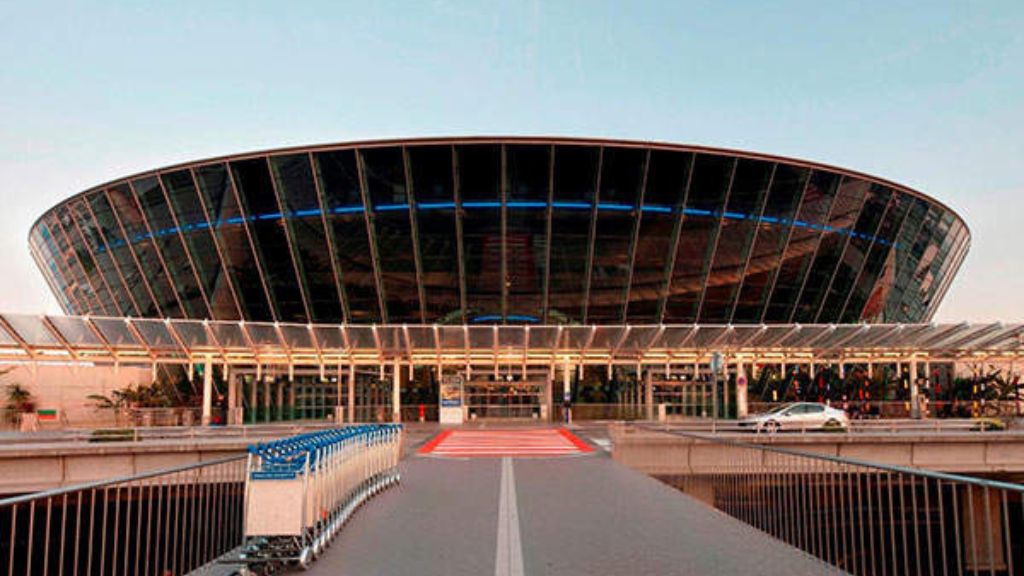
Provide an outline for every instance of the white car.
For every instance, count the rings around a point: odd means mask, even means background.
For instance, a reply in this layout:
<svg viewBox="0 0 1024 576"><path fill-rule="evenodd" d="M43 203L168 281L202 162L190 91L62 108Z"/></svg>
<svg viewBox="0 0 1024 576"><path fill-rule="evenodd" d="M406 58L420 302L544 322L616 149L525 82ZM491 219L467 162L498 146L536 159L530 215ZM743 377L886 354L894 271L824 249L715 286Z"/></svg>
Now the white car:
<svg viewBox="0 0 1024 576"><path fill-rule="evenodd" d="M740 421L738 426L750 428L758 432L775 432L783 430L828 429L846 429L849 425L849 418L845 411L818 403L801 402L785 404L765 413L752 415Z"/></svg>

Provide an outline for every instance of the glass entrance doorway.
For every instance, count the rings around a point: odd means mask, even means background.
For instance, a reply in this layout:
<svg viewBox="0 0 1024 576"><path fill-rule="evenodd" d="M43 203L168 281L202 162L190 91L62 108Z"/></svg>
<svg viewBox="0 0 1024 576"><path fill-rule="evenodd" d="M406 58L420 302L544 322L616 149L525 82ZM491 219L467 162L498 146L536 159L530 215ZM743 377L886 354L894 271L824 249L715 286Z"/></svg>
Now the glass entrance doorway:
<svg viewBox="0 0 1024 576"><path fill-rule="evenodd" d="M475 376L465 382L465 399L468 420L485 419L548 420L550 412L550 384L546 377L542 378L529 374L518 374L499 376Z"/></svg>

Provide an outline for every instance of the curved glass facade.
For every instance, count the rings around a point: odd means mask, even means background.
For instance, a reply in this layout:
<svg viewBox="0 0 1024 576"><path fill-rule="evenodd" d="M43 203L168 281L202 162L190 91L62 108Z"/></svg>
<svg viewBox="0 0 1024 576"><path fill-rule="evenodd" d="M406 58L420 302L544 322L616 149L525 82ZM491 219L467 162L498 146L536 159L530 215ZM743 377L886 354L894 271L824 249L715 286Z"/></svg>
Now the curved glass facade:
<svg viewBox="0 0 1024 576"><path fill-rule="evenodd" d="M573 324L918 322L930 319L970 246L970 234L959 216L926 196L888 182L836 168L748 153L671 145L560 139L498 138L378 142L282 150L171 167L113 182L77 195L47 212L30 231L30 249L65 311L80 314L314 323L520 323Z"/></svg>

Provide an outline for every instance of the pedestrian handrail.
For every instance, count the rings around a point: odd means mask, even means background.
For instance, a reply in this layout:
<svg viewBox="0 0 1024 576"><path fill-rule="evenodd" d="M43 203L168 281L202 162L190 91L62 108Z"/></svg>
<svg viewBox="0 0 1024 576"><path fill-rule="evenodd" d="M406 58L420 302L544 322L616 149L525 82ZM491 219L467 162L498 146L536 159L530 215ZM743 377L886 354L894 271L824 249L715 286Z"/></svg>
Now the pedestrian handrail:
<svg viewBox="0 0 1024 576"><path fill-rule="evenodd" d="M235 456L190 465L86 483L0 500L0 575L91 574L95 575L120 574L156 575L183 574L208 564L237 546L242 537L245 456Z"/></svg>
<svg viewBox="0 0 1024 576"><path fill-rule="evenodd" d="M673 471L660 479L767 533L853 574L962 574L967 573L1016 574L1015 567L1024 567L1024 550L1012 545L1024 538L1024 486L1010 482L959 475L822 454L700 433L647 426L643 428L717 446L717 456L698 465L669 461L660 469Z"/></svg>
<svg viewBox="0 0 1024 576"><path fill-rule="evenodd" d="M289 438L249 446L247 464L245 519L245 543L237 557L226 560L243 563L252 568L272 570L289 565L308 566L321 552L359 506L381 490L399 482L398 468L402 436L402 425L384 424L354 426L308 433Z"/></svg>

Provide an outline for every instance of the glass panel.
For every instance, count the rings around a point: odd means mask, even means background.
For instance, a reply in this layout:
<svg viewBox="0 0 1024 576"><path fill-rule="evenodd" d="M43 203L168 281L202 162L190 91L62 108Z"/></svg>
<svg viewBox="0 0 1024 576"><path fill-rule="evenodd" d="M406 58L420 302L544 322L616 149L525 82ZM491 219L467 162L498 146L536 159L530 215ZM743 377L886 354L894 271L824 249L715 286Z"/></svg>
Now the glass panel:
<svg viewBox="0 0 1024 576"><path fill-rule="evenodd" d="M99 313L97 309L98 304L90 299L78 266L73 260L73 256L55 215L51 212L44 216L40 228L44 236L44 243L48 244L51 254L55 257L51 262L60 270L60 274L65 283L63 290L70 299L76 309L80 309L85 312Z"/></svg>
<svg viewBox="0 0 1024 576"><path fill-rule="evenodd" d="M732 317L732 305L745 273L750 249L774 170L773 164L758 160L740 159L737 164L718 236L699 316L700 323L725 323Z"/></svg>
<svg viewBox="0 0 1024 576"><path fill-rule="evenodd" d="M44 324L40 316L17 314L4 314L3 318L24 342L31 346L61 346L60 342L47 328Z"/></svg>
<svg viewBox="0 0 1024 576"><path fill-rule="evenodd" d="M646 151L642 149L606 147L603 153L596 229L593 247L590 293L586 322L591 323L622 323L625 310L624 299L628 280L633 237L638 219L638 205L646 158Z"/></svg>
<svg viewBox="0 0 1024 576"><path fill-rule="evenodd" d="M239 324L235 323L229 323L213 322L208 325L214 337L222 348L249 348L250 344L246 339Z"/></svg>
<svg viewBox="0 0 1024 576"><path fill-rule="evenodd" d="M620 351L643 351L650 345L658 334L660 329L656 327L633 327L623 343L620 347Z"/></svg>
<svg viewBox="0 0 1024 576"><path fill-rule="evenodd" d="M236 320L240 318L238 309L226 269L220 261L215 238L205 214L194 184L191 173L187 170L163 174L161 177L165 190L178 221L180 230L211 307L213 317L225 320Z"/></svg>
<svg viewBox="0 0 1024 576"><path fill-rule="evenodd" d="M178 336L186 347L191 348L207 347L212 346L212 342L210 341L205 327L201 322L187 321L172 321L171 328Z"/></svg>
<svg viewBox="0 0 1024 576"><path fill-rule="evenodd" d="M807 186L796 220L792 224L787 245L779 269L773 282L774 289L771 293L768 307L764 312L763 321L773 323L788 322L800 293L801 287L821 235L821 230L827 219L834 200L840 178L837 174L821 171L814 171Z"/></svg>
<svg viewBox="0 0 1024 576"><path fill-rule="evenodd" d="M386 352L395 352L400 351L404 352L406 348L404 337L402 333L402 329L397 327L378 327L377 330L382 350Z"/></svg>
<svg viewBox="0 0 1024 576"><path fill-rule="evenodd" d="M9 335L6 330L0 325L0 345L17 345L17 343L13 336Z"/></svg>
<svg viewBox="0 0 1024 576"><path fill-rule="evenodd" d="M368 350L376 350L378 346L371 327L365 327L351 326L346 328L351 347L355 349Z"/></svg>
<svg viewBox="0 0 1024 576"><path fill-rule="evenodd" d="M279 328L284 341L288 348L293 350L298 349L314 349L314 347L309 328L305 326L281 325Z"/></svg>
<svg viewBox="0 0 1024 576"><path fill-rule="evenodd" d="M345 349L345 344L340 330L336 327L330 327L316 326L314 332L317 342L322 351L333 351Z"/></svg>
<svg viewBox="0 0 1024 576"><path fill-rule="evenodd" d="M772 280L781 268L787 238L810 173L809 169L783 164L777 164L766 203L758 225L751 252L731 321L737 323L757 323L762 319Z"/></svg>
<svg viewBox="0 0 1024 576"><path fill-rule="evenodd" d="M563 331L563 338L561 344L563 349L574 350L582 350L590 339L593 332L593 327L565 327Z"/></svg>
<svg viewBox="0 0 1024 576"><path fill-rule="evenodd" d="M413 193L415 197L418 239L425 295L426 321L445 321L445 317L453 313L461 314L457 237L453 185L452 147L448 146L418 146L408 148Z"/></svg>
<svg viewBox="0 0 1024 576"><path fill-rule="evenodd" d="M253 242L258 253L280 320L292 322L308 322L285 228L282 210L277 201L266 160L261 158L230 163L242 206L243 214L247 214Z"/></svg>
<svg viewBox="0 0 1024 576"><path fill-rule="evenodd" d="M217 238L227 267L235 283L245 319L250 320L262 320L273 319L274 315L268 302L255 257L252 251L244 224L244 219L236 201L231 181L223 164L198 167L195 173L204 200L210 225L215 227Z"/></svg>
<svg viewBox="0 0 1024 576"><path fill-rule="evenodd" d="M148 281L163 317L182 317L183 313L152 240L152 236L146 225L129 185L123 184L114 186L107 191L111 206L119 219L130 248L134 253L144 275L144 281Z"/></svg>
<svg viewBox="0 0 1024 576"><path fill-rule="evenodd" d="M498 327L498 345L504 348L510 347L517 348L522 348L525 344L525 330L523 326L514 326L510 327Z"/></svg>
<svg viewBox="0 0 1024 576"><path fill-rule="evenodd" d="M99 331L103 337L113 347L124 346L141 347L142 345L134 335L129 328L126 321L121 319L104 319L97 318L90 320Z"/></svg>
<svg viewBox="0 0 1024 576"><path fill-rule="evenodd" d="M376 322L382 320L363 203L361 196L356 158L354 150L340 150L315 154L320 185L324 196L324 208L328 213L328 233L333 243L342 285L348 304L349 322Z"/></svg>
<svg viewBox="0 0 1024 576"><path fill-rule="evenodd" d="M589 349L610 350L618 343L624 329L617 327L598 327L595 332L593 338L590 343Z"/></svg>
<svg viewBox="0 0 1024 576"><path fill-rule="evenodd" d="M658 323L661 298L665 295L665 280L673 248L673 233L679 220L694 154L655 150L651 154L638 237L627 311L627 323Z"/></svg>
<svg viewBox="0 0 1024 576"><path fill-rule="evenodd" d="M558 328L531 327L529 335L529 345L532 350L549 350L554 348L557 344L556 340L558 336Z"/></svg>
<svg viewBox="0 0 1024 576"><path fill-rule="evenodd" d="M66 289L67 285L62 273L57 265L52 248L52 239L45 223L41 223L32 229L30 236L30 246L35 248L36 253L42 262L44 274L51 282L56 295L64 310L76 311L76 306L72 304Z"/></svg>
<svg viewBox="0 0 1024 576"><path fill-rule="evenodd" d="M269 324L255 323L245 323L245 330L254 346L269 346L278 347L282 346L280 339L274 326Z"/></svg>
<svg viewBox="0 0 1024 576"><path fill-rule="evenodd" d="M139 205L143 211L153 238L153 244L162 256L174 286L188 316L194 318L204 318L210 316L207 309L179 233L179 227L172 217L160 183L154 176L133 181L132 185Z"/></svg>
<svg viewBox="0 0 1024 576"><path fill-rule="evenodd" d="M458 191L462 208L462 222L467 308L466 314L469 321L481 318L491 321L500 321L502 313L502 238L500 184L501 172L501 151L497 145L467 145L456 147L458 171Z"/></svg>
<svg viewBox="0 0 1024 576"><path fill-rule="evenodd" d="M447 349L462 349L466 347L466 338L464 328L460 327L440 327L441 347Z"/></svg>
<svg viewBox="0 0 1024 576"><path fill-rule="evenodd" d="M554 185L552 209L550 278L548 314L548 322L558 324L583 321L587 260L589 255L591 226L600 148L587 146L555 146Z"/></svg>
<svg viewBox="0 0 1024 576"><path fill-rule="evenodd" d="M792 321L799 323L814 323L849 237L848 230L854 226L859 216L866 197L870 190L871 183L853 178L845 178L840 186L811 267L807 277L804 281L804 287Z"/></svg>
<svg viewBox="0 0 1024 576"><path fill-rule="evenodd" d="M897 240L897 235L906 224L906 218L909 213L913 200L910 196L896 192L892 198L889 210L878 228L859 277L849 297L840 321L845 322L856 322L861 319L870 295L877 286L885 291L889 285L883 277L891 275L893 271L892 256L895 252L892 247ZM874 295L873 312L872 316L877 316L885 299L885 292Z"/></svg>
<svg viewBox="0 0 1024 576"><path fill-rule="evenodd" d="M83 236L71 203L60 206L59 214L69 240L75 247L76 253L93 288L98 292L100 300L107 314L120 315L130 315L132 310L127 300L121 300L121 293L115 291L107 284L105 275L98 258L94 253L89 242Z"/></svg>
<svg viewBox="0 0 1024 576"><path fill-rule="evenodd" d="M70 214L75 224L75 233L84 247L93 258L106 286L111 290L118 310L125 316L139 314L130 295L121 279L118 268L85 203L81 197L69 201Z"/></svg>
<svg viewBox="0 0 1024 576"><path fill-rule="evenodd" d="M58 330L65 341L72 345L79 346L103 346L104 344L94 332L90 329L85 320L81 318L69 316L47 316L48 320Z"/></svg>
<svg viewBox="0 0 1024 576"><path fill-rule="evenodd" d="M821 323L838 322L842 310L859 275L865 259L884 216L889 213L889 203L892 191L875 183L866 195L864 204L856 223L847 232L849 239L831 281L830 287L822 309L814 321Z"/></svg>
<svg viewBox="0 0 1024 576"><path fill-rule="evenodd" d="M120 273L137 306L137 314L146 317L155 317L163 315L151 297L144 282L142 273L136 265L128 246L115 219L106 195L102 191L87 197L91 212L100 235L116 262L117 269Z"/></svg>
<svg viewBox="0 0 1024 576"><path fill-rule="evenodd" d="M411 224L406 188L403 156L400 148L379 148L362 150L366 183L374 209L373 220L383 290L387 306L387 321L396 323L421 321L421 315L414 249L412 241Z"/></svg>
<svg viewBox="0 0 1024 576"><path fill-rule="evenodd" d="M891 252L892 266L892 274L883 274L876 285L862 314L862 318L898 322L906 322L909 318L901 305L905 290L910 282L917 262L914 253L914 248L929 210L928 204L920 198L913 198L913 204L909 211L907 219Z"/></svg>
<svg viewBox="0 0 1024 576"><path fill-rule="evenodd" d="M695 159L692 180L690 184L671 282L670 289L666 303L664 321L668 323L689 323L695 321L716 236L719 226L724 203L736 160L732 157L698 154Z"/></svg>
<svg viewBox="0 0 1024 576"><path fill-rule="evenodd" d="M305 153L284 156L272 157L271 162L278 186L286 222L290 232L300 276L311 308L310 312L315 322L334 323L343 321L342 308L326 236L320 203L309 160Z"/></svg>
<svg viewBox="0 0 1024 576"><path fill-rule="evenodd" d="M147 345L153 348L172 348L177 349L179 347L169 332L165 323L160 320L155 320L133 319L132 324L145 341Z"/></svg>
<svg viewBox="0 0 1024 576"><path fill-rule="evenodd" d="M550 183L550 146L528 145L511 145L506 148L507 179L506 240L505 246L506 256L508 295L508 315L513 316L522 316L539 319L543 317L543 296L548 248L548 206Z"/></svg>
<svg viewBox="0 0 1024 576"><path fill-rule="evenodd" d="M492 349L495 345L496 332L493 327L488 326L486 327L468 327L469 337L469 346L473 349Z"/></svg>
<svg viewBox="0 0 1024 576"><path fill-rule="evenodd" d="M83 246L72 233L73 224L67 205L60 205L53 211L56 235L59 239L58 245L63 246L67 255L66 260L71 268L72 274L79 278L81 292L83 293L84 301L89 303L93 313L100 314L110 314L109 298L102 284L100 276L90 256Z"/></svg>
<svg viewBox="0 0 1024 576"><path fill-rule="evenodd" d="M432 350L436 348L434 333L434 329L430 327L409 326L407 329L411 344L415 348L421 350Z"/></svg>

